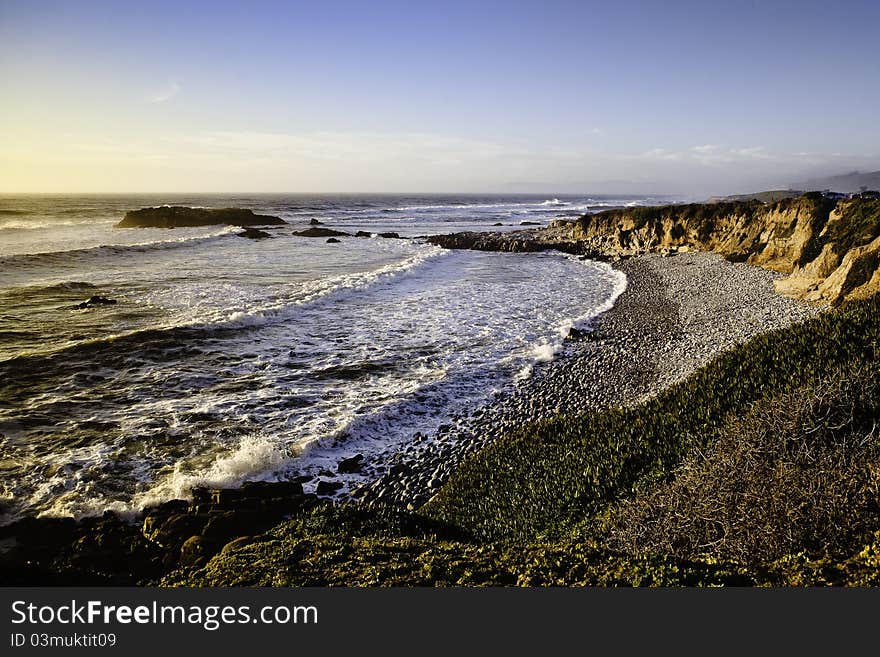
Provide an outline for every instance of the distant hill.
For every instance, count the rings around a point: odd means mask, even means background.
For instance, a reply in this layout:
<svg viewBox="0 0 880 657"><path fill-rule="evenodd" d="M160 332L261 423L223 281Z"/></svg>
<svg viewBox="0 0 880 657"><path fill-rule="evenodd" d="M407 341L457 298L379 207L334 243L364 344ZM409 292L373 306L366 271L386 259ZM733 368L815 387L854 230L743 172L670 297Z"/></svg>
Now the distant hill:
<svg viewBox="0 0 880 657"><path fill-rule="evenodd" d="M863 187L869 190L880 190L880 171L868 172L861 172L855 171L850 173L822 178L816 178L808 180L798 186L805 190L830 190L845 193L855 193L860 191Z"/></svg>
<svg viewBox="0 0 880 657"><path fill-rule="evenodd" d="M774 190L745 194L709 198L707 202L711 203L715 203L727 201L740 201L757 200L763 203L771 203L802 195L804 191L789 189L787 190Z"/></svg>

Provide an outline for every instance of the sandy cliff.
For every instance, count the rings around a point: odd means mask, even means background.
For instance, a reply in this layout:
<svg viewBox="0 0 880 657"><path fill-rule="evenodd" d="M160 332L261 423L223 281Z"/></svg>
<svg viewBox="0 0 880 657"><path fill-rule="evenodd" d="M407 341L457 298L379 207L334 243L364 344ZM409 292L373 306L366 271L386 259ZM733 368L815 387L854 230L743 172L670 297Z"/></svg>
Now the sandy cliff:
<svg viewBox="0 0 880 657"><path fill-rule="evenodd" d="M844 299L865 297L880 290L880 198L828 199L819 194L807 194L773 203L739 202L618 210L583 217L567 225L557 222L546 232L569 232L571 237L607 254L631 254L653 251L674 252L684 248L717 252L732 260L741 261L789 274L777 284L780 292L812 301L838 303Z"/></svg>

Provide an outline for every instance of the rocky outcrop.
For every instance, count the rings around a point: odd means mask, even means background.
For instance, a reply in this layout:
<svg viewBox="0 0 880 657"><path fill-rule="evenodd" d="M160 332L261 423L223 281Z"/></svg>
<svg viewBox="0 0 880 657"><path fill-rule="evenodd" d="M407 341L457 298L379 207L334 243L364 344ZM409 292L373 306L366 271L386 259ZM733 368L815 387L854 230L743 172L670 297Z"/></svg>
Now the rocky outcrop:
<svg viewBox="0 0 880 657"><path fill-rule="evenodd" d="M312 227L304 230L294 232L293 235L303 237L317 238L318 237L327 237L350 236L350 234L345 232L326 228L316 227Z"/></svg>
<svg viewBox="0 0 880 657"><path fill-rule="evenodd" d="M248 227L243 231L237 234L237 236L246 238L251 239L262 239L271 238L270 234L264 231L259 230L254 228Z"/></svg>
<svg viewBox="0 0 880 657"><path fill-rule="evenodd" d="M546 228L502 233L463 233L430 237L427 241L448 248L530 252L551 248L596 257L618 258L648 253L672 254L692 250L717 252L732 261L744 262L787 274L776 284L780 292L813 302L837 304L845 299L869 296L880 289L880 200L866 196L842 199L828 198L818 192L765 204L756 200L619 209L583 216L574 221L556 220Z"/></svg>
<svg viewBox="0 0 880 657"><path fill-rule="evenodd" d="M557 250L568 253L594 256L598 259L605 259L604 253L593 249L586 241L574 239L570 234L560 232L554 238L540 230L528 230L505 232L466 232L429 236L426 239L428 243L448 249L464 249L486 251L499 251L517 253L536 252L548 250Z"/></svg>
<svg viewBox="0 0 880 657"><path fill-rule="evenodd" d="M107 511L103 516L78 520L70 518L28 518L0 527L0 542L4 547L0 560L0 581L7 585L139 585L177 567L198 567L231 544L242 546L284 518L299 513L307 513L319 502L314 495L304 494L301 480L284 482L247 482L239 489L194 488L191 501L173 500L147 509L139 521L133 522Z"/></svg>
<svg viewBox="0 0 880 657"><path fill-rule="evenodd" d="M92 296L87 300L71 307L78 310L111 305L117 304L117 300L99 296Z"/></svg>
<svg viewBox="0 0 880 657"><path fill-rule="evenodd" d="M361 238L372 238L374 235L380 238L389 239L401 239L400 233L394 232L387 232L373 233L366 231L360 230L356 232L355 236Z"/></svg>
<svg viewBox="0 0 880 657"><path fill-rule="evenodd" d="M115 228L128 228L132 227L151 228L166 228L197 227L213 225L251 226L274 225L285 225L286 221L274 216L255 214L251 209L233 208L219 208L215 209L178 206L162 206L139 209L127 212L123 220L116 224Z"/></svg>

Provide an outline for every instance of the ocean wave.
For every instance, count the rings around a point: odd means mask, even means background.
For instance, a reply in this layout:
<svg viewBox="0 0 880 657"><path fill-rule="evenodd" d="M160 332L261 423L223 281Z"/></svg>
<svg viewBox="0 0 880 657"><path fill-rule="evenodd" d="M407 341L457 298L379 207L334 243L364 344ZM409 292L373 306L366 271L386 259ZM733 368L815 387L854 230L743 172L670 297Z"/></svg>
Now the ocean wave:
<svg viewBox="0 0 880 657"><path fill-rule="evenodd" d="M234 448L219 456L206 467L194 468L178 461L171 473L160 478L160 480L146 490L135 496L132 505L135 510L140 510L171 499L186 499L190 497L192 488L202 486L217 488L239 487L246 481L264 481L277 480L280 473L292 462L292 456L287 448L274 439L262 434L253 434L243 437Z"/></svg>
<svg viewBox="0 0 880 657"><path fill-rule="evenodd" d="M6 231L37 230L70 226L93 225L94 221L76 221L68 220L58 221L42 220L34 219L36 220L4 221L0 224L0 231Z"/></svg>
<svg viewBox="0 0 880 657"><path fill-rule="evenodd" d="M517 208L538 207L552 205L567 205L567 203L555 198L542 201L524 201L500 203L457 203L430 205L404 206L392 209L398 211L437 210L448 209L477 209L482 208L486 209L497 208Z"/></svg>
<svg viewBox="0 0 880 657"><path fill-rule="evenodd" d="M64 281L57 283L32 285L10 288L1 292L0 295L5 297L34 296L72 292L93 289L96 287L94 284L83 281Z"/></svg>
<svg viewBox="0 0 880 657"><path fill-rule="evenodd" d="M339 302L351 294L360 293L374 284L389 281L414 270L433 259L448 255L453 252L427 245L413 255L403 260L370 271L325 278L310 282L301 287L296 298L284 300L249 310L218 309L209 316L194 318L187 322L169 326L156 326L70 343L45 352L16 356L0 361L0 375L5 370L11 372L42 371L52 360L61 359L66 362L73 356L88 358L97 353L104 359L119 357L126 358L134 345L141 353L153 345L160 350L167 344L179 345L209 336L258 328L272 323L286 321L294 317L307 305L324 302ZM107 349L112 344L114 349Z"/></svg>
<svg viewBox="0 0 880 657"><path fill-rule="evenodd" d="M221 230L205 235L201 235L172 239L147 241L133 244L107 244L63 250L28 253L0 256L0 266L30 265L34 264L53 263L63 260L109 255L123 255L129 253L143 253L156 249L169 249L185 247L217 240L233 234L241 229L236 227L228 226Z"/></svg>
<svg viewBox="0 0 880 657"><path fill-rule="evenodd" d="M525 364L515 377L517 381L530 377L535 365L553 361L564 348L565 340L573 328L580 330L591 330L594 323L604 313L612 309L619 296L625 292L628 282L626 275L612 267L608 263L589 261L590 266L599 269L603 276L612 281L612 289L610 294L602 303L590 308L578 316L564 319L556 326L555 335L551 337L545 337L533 345L529 355L530 361ZM567 259L580 262L575 256L564 254Z"/></svg>
<svg viewBox="0 0 880 657"><path fill-rule="evenodd" d="M376 284L393 279L413 271L432 260L449 255L451 252L437 247L425 245L414 254L401 261L391 263L373 270L318 279L304 284L297 298L254 310L221 311L222 315L213 317L207 321L193 324L190 328L217 330L257 327L271 322L287 320L306 305L327 299L336 302L353 293L359 293Z"/></svg>

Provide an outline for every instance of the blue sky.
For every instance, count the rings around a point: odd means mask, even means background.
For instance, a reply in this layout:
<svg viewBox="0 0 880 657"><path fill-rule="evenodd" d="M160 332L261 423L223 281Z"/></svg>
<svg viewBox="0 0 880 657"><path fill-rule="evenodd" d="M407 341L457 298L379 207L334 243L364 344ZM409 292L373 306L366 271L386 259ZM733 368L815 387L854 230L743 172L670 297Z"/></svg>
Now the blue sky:
<svg viewBox="0 0 880 657"><path fill-rule="evenodd" d="M785 185L816 174L880 168L880 45L880 3L874 2L330 2L53 3L0 0L0 191L521 191L722 193Z"/></svg>

